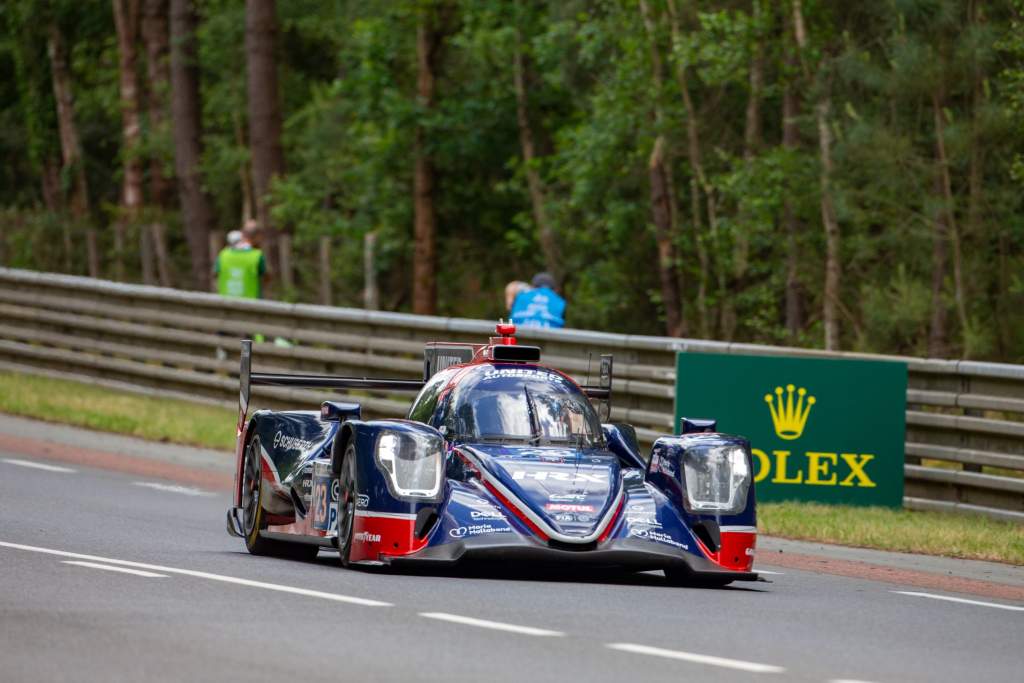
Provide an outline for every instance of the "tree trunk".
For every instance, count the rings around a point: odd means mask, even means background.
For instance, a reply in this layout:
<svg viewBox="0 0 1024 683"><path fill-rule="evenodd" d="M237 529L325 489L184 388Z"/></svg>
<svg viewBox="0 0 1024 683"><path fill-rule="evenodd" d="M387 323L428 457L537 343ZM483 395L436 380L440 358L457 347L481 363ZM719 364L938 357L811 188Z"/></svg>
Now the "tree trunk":
<svg viewBox="0 0 1024 683"><path fill-rule="evenodd" d="M322 235L319 240L319 294L320 304L327 306L332 306L332 279L331 256L331 238L327 235Z"/></svg>
<svg viewBox="0 0 1024 683"><path fill-rule="evenodd" d="M833 167L831 155L831 131L829 124L831 101L827 95L823 95L815 107L819 139L821 167L820 175L822 219L826 238L825 284L823 298L824 341L826 350L836 350L840 348L838 315L840 283L840 231L832 199L831 180L833 173Z"/></svg>
<svg viewBox="0 0 1024 683"><path fill-rule="evenodd" d="M671 207L669 197L672 190L668 182L664 157L665 136L657 136L648 163L648 171L650 182L651 211L654 224L658 254L658 268L666 319L666 331L669 336L681 336L681 305L677 284L676 254L673 239L674 232Z"/></svg>
<svg viewBox="0 0 1024 683"><path fill-rule="evenodd" d="M561 262L555 233L547 215L546 205L546 191L535 163L536 155L532 129L529 119L528 101L526 83L526 66L522 48L520 31L515 31L514 72L514 86L516 98L517 121L521 148L533 214L536 225L539 243L544 257L545 269L555 277L556 282L562 283Z"/></svg>
<svg viewBox="0 0 1024 683"><path fill-rule="evenodd" d="M125 280L124 245L128 226L137 226L143 202L143 178L142 161L139 152L141 145L141 129L137 62L140 14L139 0L113 0L113 11L117 33L119 60L120 103L122 118L122 164L123 168L122 203L119 217L115 222L115 242L118 246L114 256L114 273L117 280ZM143 275L146 285L155 283L152 251L147 230L141 230L140 235L140 249Z"/></svg>
<svg viewBox="0 0 1024 683"><path fill-rule="evenodd" d="M651 214L655 229L655 237L658 255L658 268L663 306L665 310L666 332L669 336L682 336L682 313L675 242L676 228L671 196L674 190L670 182L670 174L666 160L666 138L660 131L665 118L660 103L663 86L663 67L658 47L655 21L645 0L640 0L639 7L648 37L654 87L653 119L658 132L648 161L648 171L650 187Z"/></svg>
<svg viewBox="0 0 1024 683"><path fill-rule="evenodd" d="M799 238L800 226L787 191L783 207L783 221L787 243L785 297L785 324L790 344L794 343L803 327L803 292L799 276ZM783 120L782 143L787 150L795 150L799 144L799 137L797 124L798 108L797 96L791 84L787 82L783 92Z"/></svg>
<svg viewBox="0 0 1024 683"><path fill-rule="evenodd" d="M436 219L434 203L434 167L426 145L426 131L422 123L417 126L414 145L414 214L413 312L430 316L436 313L437 288L436 283ZM425 117L434 104L436 58L442 39L430 9L424 9L417 30L417 94L420 107Z"/></svg>
<svg viewBox="0 0 1024 683"><path fill-rule="evenodd" d="M197 17L191 0L171 0L170 20L171 44L172 118L175 148L175 166L186 236L191 254L193 287L207 292L210 288L211 262L209 248L209 239L213 218L209 200L203 189L200 167L202 155L201 126L201 112L196 35Z"/></svg>
<svg viewBox="0 0 1024 683"><path fill-rule="evenodd" d="M727 342L734 339L737 323L734 299L745 287L744 281L748 266L750 244L749 239L752 219L748 211L744 210L739 217L739 225L734 237L732 272L722 303L722 336ZM749 67L748 84L748 96L745 117L744 144L744 163L749 173L762 141L761 106L764 72L764 51L760 37L756 37ZM760 21L760 1L753 0L753 21Z"/></svg>
<svg viewBox="0 0 1024 683"><path fill-rule="evenodd" d="M141 32L146 51L147 83L147 109L150 139L159 140L167 131L168 121L167 110L170 85L169 56L168 0L144 0L142 13ZM161 217L142 229L149 231L159 284L165 287L172 287L175 277L173 265L170 259L165 225ZM149 179L150 203L158 214L170 207L174 188L174 179L167 175L163 158L157 153L149 158Z"/></svg>
<svg viewBox="0 0 1024 683"><path fill-rule="evenodd" d="M246 0L246 30L245 37L248 89L248 105L253 184L257 220L264 231L264 243L270 271L279 275L282 287L286 290L294 288L293 275L289 268L287 273L283 265L291 263L291 255L282 253L282 245L288 249L291 240L277 240L278 231L270 216L268 197L274 177L285 175L285 160L281 142L282 130L282 118L279 100L277 65L275 54L277 29L276 0Z"/></svg>
<svg viewBox="0 0 1024 683"><path fill-rule="evenodd" d="M967 314L967 296L964 290L964 257L959 236L959 228L956 223L956 215L953 209L953 197L952 182L949 176L949 158L946 154L945 127L945 116L942 111L942 100L938 93L932 93L932 112L935 118L935 152L939 167L939 176L942 180L942 198L944 206L945 221L953 254L953 299L956 303L956 315L959 319L964 349L964 358L970 358L972 349L969 344L970 329ZM970 190L977 191L973 185ZM969 219L978 217L969 215ZM973 162L972 158L972 171L974 173Z"/></svg>
<svg viewBox="0 0 1024 683"><path fill-rule="evenodd" d="M710 189L704 171L696 108L689 93L686 63L676 61L676 75L686 115L687 153L694 176L690 183L691 211L693 226L693 236L698 257L699 275L697 301L699 333L702 338L711 337L711 317L707 303L707 291L710 278L711 263L703 235L702 204L701 193ZM667 5L673 42L677 44L682 40L681 18L676 8L674 0L668 0ZM709 218L716 213L713 208L714 197L708 196ZM712 225L713 232L717 226Z"/></svg>
<svg viewBox="0 0 1024 683"><path fill-rule="evenodd" d="M62 173L71 179L71 188L69 206L72 216L76 222L86 222L89 217L89 198L80 141L76 123L67 50L59 28L54 22L48 29L48 52L51 64L51 72L57 112L62 155Z"/></svg>
<svg viewBox="0 0 1024 683"><path fill-rule="evenodd" d="M367 232L364 237L363 261L364 277L364 285L363 296L364 308L368 310L377 310L379 306L379 293L376 268L376 250L377 234L373 232Z"/></svg>
<svg viewBox="0 0 1024 683"><path fill-rule="evenodd" d="M944 296L945 279L948 261L948 227L945 223L946 211L940 207L936 212L933 227L932 275L931 286L931 317L928 344L928 354L932 357L947 357L949 353L948 345L947 312ZM937 171L934 182L934 191L936 198L942 197L942 179Z"/></svg>
<svg viewBox="0 0 1024 683"><path fill-rule="evenodd" d="M825 77L826 57L822 56L813 77L818 99L815 108L815 114L819 143L821 207L822 220L826 241L825 278L822 307L823 311L824 345L826 350L838 350L840 345L838 316L840 303L840 231L832 197L832 186L833 164L831 154L832 137L829 119L831 111L830 85ZM810 68L806 60L808 41L802 10L801 0L792 0L793 30L799 50L805 78L811 80Z"/></svg>
<svg viewBox="0 0 1024 683"><path fill-rule="evenodd" d="M932 103L936 140L937 188L942 204L937 217L935 227L935 239L948 239L952 245L953 259L954 295L963 341L963 357L969 357L971 352L968 343L969 332L962 272L962 257L960 239L955 216L948 157L945 147L943 101L941 94L933 92ZM933 327L936 322L936 309L942 308L941 330L942 334L942 346L947 346L948 335L945 329L945 307L941 299L941 293L945 272L945 255L943 252L941 263L941 276L936 284L936 274L933 272ZM936 348L940 348L937 341Z"/></svg>

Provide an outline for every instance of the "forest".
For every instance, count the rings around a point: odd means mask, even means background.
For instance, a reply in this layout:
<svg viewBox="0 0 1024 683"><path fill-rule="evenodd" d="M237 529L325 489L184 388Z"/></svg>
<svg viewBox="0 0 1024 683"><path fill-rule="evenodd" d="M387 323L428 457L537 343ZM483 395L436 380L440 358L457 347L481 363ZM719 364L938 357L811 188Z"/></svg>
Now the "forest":
<svg viewBox="0 0 1024 683"><path fill-rule="evenodd" d="M272 299L440 315L495 319L505 313L505 283L548 270L568 301L567 325L580 329L1024 363L1024 0L380 0L4 0L0 13L0 265L209 291L212 260L228 232L255 218L265 229Z"/></svg>

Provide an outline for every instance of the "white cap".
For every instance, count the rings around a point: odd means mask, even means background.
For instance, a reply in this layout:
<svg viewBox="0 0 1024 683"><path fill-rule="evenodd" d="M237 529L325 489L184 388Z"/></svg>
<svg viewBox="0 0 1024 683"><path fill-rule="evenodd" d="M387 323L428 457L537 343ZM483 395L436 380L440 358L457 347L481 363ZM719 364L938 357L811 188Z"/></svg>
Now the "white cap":
<svg viewBox="0 0 1024 683"><path fill-rule="evenodd" d="M228 246L234 247L243 240L243 233L239 230L233 230L227 233L226 239Z"/></svg>

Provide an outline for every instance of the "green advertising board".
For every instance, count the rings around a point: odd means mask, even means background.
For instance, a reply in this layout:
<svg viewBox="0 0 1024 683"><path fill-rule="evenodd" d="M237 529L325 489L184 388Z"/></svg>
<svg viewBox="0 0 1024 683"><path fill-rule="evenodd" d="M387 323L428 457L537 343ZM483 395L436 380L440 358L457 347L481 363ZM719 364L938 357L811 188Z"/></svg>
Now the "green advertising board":
<svg viewBox="0 0 1024 683"><path fill-rule="evenodd" d="M907 368L901 362L679 353L677 358L676 425L681 417L716 418L720 432L744 436L750 440L758 501L792 500L897 507L902 506Z"/></svg>

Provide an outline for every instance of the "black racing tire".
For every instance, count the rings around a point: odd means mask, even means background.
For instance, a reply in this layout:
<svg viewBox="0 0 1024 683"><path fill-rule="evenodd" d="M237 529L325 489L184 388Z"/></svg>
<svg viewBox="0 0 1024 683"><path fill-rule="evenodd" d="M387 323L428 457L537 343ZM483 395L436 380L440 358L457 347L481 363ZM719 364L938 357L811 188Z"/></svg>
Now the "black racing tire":
<svg viewBox="0 0 1024 683"><path fill-rule="evenodd" d="M263 498L267 493L263 482L260 463L260 439L255 435L246 448L243 470L242 493L242 522L246 547L251 555L266 555L291 559L310 560L316 557L319 549L316 545L300 543L290 543L262 537L259 532L267 528L266 515L263 505Z"/></svg>
<svg viewBox="0 0 1024 683"><path fill-rule="evenodd" d="M719 588L724 587L732 583L733 579L725 577L702 576L693 574L692 572L686 569L677 567L668 567L663 570L666 578L671 585L682 587L713 588Z"/></svg>
<svg viewBox="0 0 1024 683"><path fill-rule="evenodd" d="M339 560L342 566L346 568L350 566L350 554L354 531L354 522L356 510L356 453L354 443L350 443L345 450L339 470L339 492L337 504L338 536L338 544Z"/></svg>

